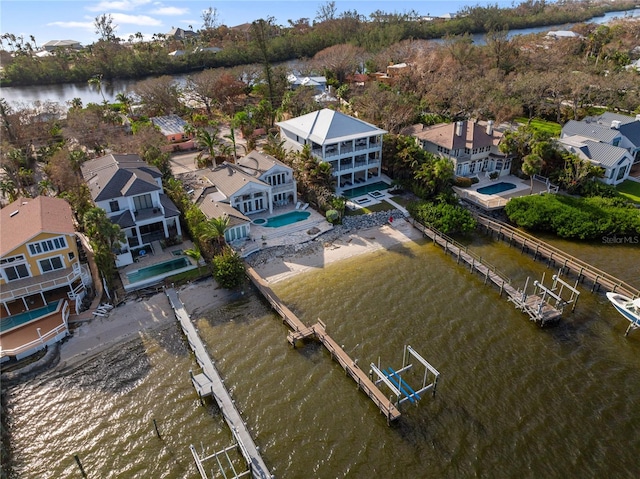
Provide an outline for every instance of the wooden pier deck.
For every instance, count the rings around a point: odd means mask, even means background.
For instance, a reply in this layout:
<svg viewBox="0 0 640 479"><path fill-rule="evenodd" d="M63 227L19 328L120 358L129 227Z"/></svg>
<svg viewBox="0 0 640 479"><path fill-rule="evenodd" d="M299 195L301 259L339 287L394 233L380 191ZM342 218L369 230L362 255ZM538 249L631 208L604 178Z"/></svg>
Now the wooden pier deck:
<svg viewBox="0 0 640 479"><path fill-rule="evenodd" d="M258 479L268 479L272 478L248 430L228 391L225 387L222 379L208 354L177 293L173 288L165 289L166 294L199 365L202 369L202 374L192 375L192 382L199 395L204 396L212 395L235 438L246 461L252 477Z"/></svg>
<svg viewBox="0 0 640 479"><path fill-rule="evenodd" d="M357 384L360 389L376 404L389 423L396 420L402 415L393 403L373 382L365 372L361 370L357 364L331 337L326 331L326 326L320 321L311 326L306 326L289 308L284 305L262 277L257 274L253 268L246 266L247 274L254 284L267 300L275 311L282 317L283 322L287 324L292 330L287 337L288 342L295 347L296 342L308 338L316 338L328 350L333 358Z"/></svg>
<svg viewBox="0 0 640 479"><path fill-rule="evenodd" d="M495 232L498 238L507 241L510 245L514 244L520 246L522 251L530 252L536 260L539 257L547 259L548 265L558 266L562 272L571 273L576 276L578 280L582 282L586 279L592 283L592 292L602 287L609 291L616 292L632 298L640 297L640 289L635 287L592 265L530 235L511 226L482 214L474 212L475 217L480 225L491 235Z"/></svg>
<svg viewBox="0 0 640 479"><path fill-rule="evenodd" d="M472 272L476 272L484 278L484 284L490 282L499 288L501 294L506 293L508 300L514 303L516 307L529 315L530 319L537 322L540 326L544 326L548 323L557 322L563 313L549 304L541 296L534 294L526 295L512 286L510 279L496 268L472 253L454 240L433 229L414 221L414 226L435 243L443 247L445 251L456 257L458 263L462 261L467 264Z"/></svg>

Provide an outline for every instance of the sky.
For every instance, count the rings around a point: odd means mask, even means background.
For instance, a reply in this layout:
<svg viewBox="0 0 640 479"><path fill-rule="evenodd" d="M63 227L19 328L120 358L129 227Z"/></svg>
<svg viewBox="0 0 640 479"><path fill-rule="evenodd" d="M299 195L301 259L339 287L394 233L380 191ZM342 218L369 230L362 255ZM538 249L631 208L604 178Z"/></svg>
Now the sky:
<svg viewBox="0 0 640 479"><path fill-rule="evenodd" d="M79 0L1 0L0 5L0 34L10 33L18 36L22 35L28 42L32 34L39 46L51 40L77 40L83 45L91 44L98 40L94 25L95 18L103 14L111 14L118 38L125 40L139 31L149 40L154 33L168 33L173 27L187 29L192 26L195 31L203 27L202 12L210 7L217 9L219 22L230 27L262 18L273 17L277 24L287 26L289 19L309 18L312 22L317 15L319 7L327 3L323 0L235 0L231 1L207 0L105 0L101 1ZM373 0L335 0L337 14L346 11L355 11L366 16L377 10L389 13L401 13L414 10L423 15L439 15L456 12L465 6L488 5L512 6L512 0L458 0L454 1L394 0L381 1Z"/></svg>

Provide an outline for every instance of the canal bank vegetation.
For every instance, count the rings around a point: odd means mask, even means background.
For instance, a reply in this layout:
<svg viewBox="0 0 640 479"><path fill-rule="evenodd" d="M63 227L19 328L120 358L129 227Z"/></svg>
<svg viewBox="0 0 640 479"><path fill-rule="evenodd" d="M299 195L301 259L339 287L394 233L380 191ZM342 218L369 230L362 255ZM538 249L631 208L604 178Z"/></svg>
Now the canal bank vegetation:
<svg viewBox="0 0 640 479"><path fill-rule="evenodd" d="M586 240L598 239L606 235L630 235L634 236L640 234L640 210L620 198L606 198L600 197L578 198L565 195L545 194L510 199L505 208L505 212L511 221L517 225L531 231L549 232L564 238Z"/></svg>
<svg viewBox="0 0 640 479"><path fill-rule="evenodd" d="M313 57L326 48L347 44L373 55L404 40L430 40L471 34L486 33L500 44L504 39L501 32L532 27L584 22L612 11L622 11L634 8L634 2L592 2L574 1L549 3L529 0L509 8L500 8L496 5L464 7L451 19L432 18L415 11L401 13L377 11L367 17L351 10L337 14L336 2L326 2L313 23L307 17L289 21L289 25L277 25L273 18L256 20L249 29L215 24L203 17L203 27L196 36L180 40L161 33L154 34L152 41L142 41L142 33L119 39L112 17L104 14L95 18L95 28L101 39L82 49L57 49L47 56L36 55L39 50L35 37L4 33L1 38L3 72L0 78L2 86L17 86L85 82L97 76L105 80L142 78L155 75L169 75L193 72L209 68L218 68L261 63L267 50L270 62L275 63ZM338 74L337 81L344 80Z"/></svg>

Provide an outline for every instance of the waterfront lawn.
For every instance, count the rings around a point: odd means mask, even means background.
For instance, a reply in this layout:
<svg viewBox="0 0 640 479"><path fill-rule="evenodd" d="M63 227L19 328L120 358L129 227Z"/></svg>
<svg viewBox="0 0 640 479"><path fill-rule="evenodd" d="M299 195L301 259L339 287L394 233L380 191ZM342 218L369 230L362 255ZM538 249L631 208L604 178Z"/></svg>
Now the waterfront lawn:
<svg viewBox="0 0 640 479"><path fill-rule="evenodd" d="M394 210L396 208L386 201L382 201L376 204L361 207L353 211L347 209L345 213L346 216L350 216L363 215L375 212Z"/></svg>
<svg viewBox="0 0 640 479"><path fill-rule="evenodd" d="M555 137L559 137L561 133L561 125L557 123L535 118L529 123L529 119L524 117L518 117L515 121L524 125L529 125L536 131L548 133Z"/></svg>
<svg viewBox="0 0 640 479"><path fill-rule="evenodd" d="M640 204L640 182L630 180L626 180L616 187L616 188L620 195L635 203Z"/></svg>

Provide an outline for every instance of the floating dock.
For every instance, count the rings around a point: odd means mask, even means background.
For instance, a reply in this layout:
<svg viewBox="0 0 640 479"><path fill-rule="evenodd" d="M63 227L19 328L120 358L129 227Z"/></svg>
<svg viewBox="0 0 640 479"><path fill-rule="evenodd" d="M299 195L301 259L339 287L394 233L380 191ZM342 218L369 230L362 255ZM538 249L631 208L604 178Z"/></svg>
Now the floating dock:
<svg viewBox="0 0 640 479"><path fill-rule="evenodd" d="M282 317L283 322L287 324L292 330L287 336L287 340L295 347L296 342L309 338L316 338L329 351L333 359L337 361L347 374L356 382L358 386L378 407L389 423L398 419L402 415L395 404L387 397L378 388L365 372L361 370L356 362L327 334L325 325L320 321L311 326L307 326L287 307L282 303L278 297L263 279L257 274L253 268L246 266L247 275L276 312Z"/></svg>
<svg viewBox="0 0 640 479"><path fill-rule="evenodd" d="M209 356L176 291L172 288L165 289L165 291L171 305L199 365L203 372L196 375L190 372L192 382L200 397L212 396L216 402L235 439L240 450L247 464L248 471L254 479L269 479L273 477L269 472L239 412L236 408L233 400L225 387L222 379ZM193 446L191 446L196 465L203 479L208 479L203 464L205 460L212 458L218 458L219 453L202 458L198 455ZM245 473L238 475L234 473L234 477L242 477Z"/></svg>

